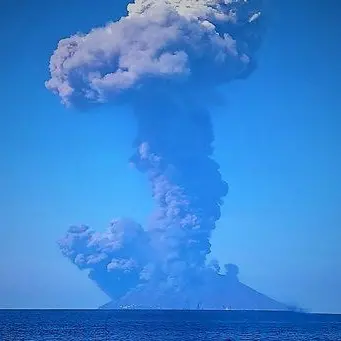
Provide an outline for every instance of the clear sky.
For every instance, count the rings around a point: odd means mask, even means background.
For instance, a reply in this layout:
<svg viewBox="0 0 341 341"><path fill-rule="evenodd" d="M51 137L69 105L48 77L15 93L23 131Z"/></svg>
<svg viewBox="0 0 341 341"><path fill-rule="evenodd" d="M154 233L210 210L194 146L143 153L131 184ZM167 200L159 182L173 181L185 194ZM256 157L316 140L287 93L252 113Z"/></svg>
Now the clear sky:
<svg viewBox="0 0 341 341"><path fill-rule="evenodd" d="M259 54L259 67L249 79L226 86L222 89L227 102L226 107L215 109L212 113L216 136L215 156L230 187L221 218L213 238L213 255L223 262L232 262L239 265L243 282L264 293L286 303L296 303L314 311L341 312L341 182L341 98L339 93L341 76L340 16L341 4L338 0L277 1L270 2L268 10L270 17L268 31ZM145 178L129 167L127 160L132 152L131 144L135 133L135 122L128 112L110 107L102 107L95 112L85 113L64 109L58 98L45 89L44 81L48 79L48 61L59 40L78 31L85 31L124 15L126 0L104 0L95 5L93 1L82 0L51 2L1 1L0 22L2 37L1 54L0 171L0 308L94 308L107 302L108 298L83 273L61 256L55 241L62 236L69 225L75 223L86 223L102 231L115 216L131 216L143 223L152 207L148 184Z"/></svg>

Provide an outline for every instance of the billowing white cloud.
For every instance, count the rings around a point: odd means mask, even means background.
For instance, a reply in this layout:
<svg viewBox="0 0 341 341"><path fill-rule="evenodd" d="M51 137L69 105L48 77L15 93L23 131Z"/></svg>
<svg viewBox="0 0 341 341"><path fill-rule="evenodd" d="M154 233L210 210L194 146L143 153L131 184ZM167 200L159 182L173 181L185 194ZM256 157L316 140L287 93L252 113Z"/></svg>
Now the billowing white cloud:
<svg viewBox="0 0 341 341"><path fill-rule="evenodd" d="M130 16L122 18L117 22L110 23L103 27L96 28L87 34L78 34L60 41L56 50L51 57L50 65L51 79L46 82L46 87L59 95L64 103L77 105L80 101L92 103L118 99L125 95L147 90L152 90L149 86L151 80L160 82L172 82L176 84L187 84L191 82L204 88L237 77L251 67L250 34L247 32L253 29L251 20L257 12L253 11L253 6L244 1L155 1L147 0L134 2L128 6Z"/></svg>
<svg viewBox="0 0 341 341"><path fill-rule="evenodd" d="M133 3L128 5L128 11L130 16L139 15L144 15L150 11L155 11L155 8L165 6L173 8L181 15L187 18L199 20L202 23L209 22L214 26L218 23L234 23L245 21L246 18L251 18L256 13L260 13L259 8L255 5L255 1L241 0L137 0Z"/></svg>

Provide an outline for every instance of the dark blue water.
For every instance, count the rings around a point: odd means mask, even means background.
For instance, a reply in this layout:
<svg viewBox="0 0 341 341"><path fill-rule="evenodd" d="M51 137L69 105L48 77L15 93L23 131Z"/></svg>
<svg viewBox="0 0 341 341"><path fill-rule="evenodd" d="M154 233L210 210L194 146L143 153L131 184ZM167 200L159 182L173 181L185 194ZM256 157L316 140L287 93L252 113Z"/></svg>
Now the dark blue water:
<svg viewBox="0 0 341 341"><path fill-rule="evenodd" d="M329 341L341 341L341 315L323 315L274 312L238 312L228 311L224 312L208 311L105 311L98 310L88 311L29 311L25 310L17 311L0 310L0 341L43 341L88 340L100 341L109 340L156 341L179 340L183 341L226 340L229 336L241 340L310 341L314 340Z"/></svg>

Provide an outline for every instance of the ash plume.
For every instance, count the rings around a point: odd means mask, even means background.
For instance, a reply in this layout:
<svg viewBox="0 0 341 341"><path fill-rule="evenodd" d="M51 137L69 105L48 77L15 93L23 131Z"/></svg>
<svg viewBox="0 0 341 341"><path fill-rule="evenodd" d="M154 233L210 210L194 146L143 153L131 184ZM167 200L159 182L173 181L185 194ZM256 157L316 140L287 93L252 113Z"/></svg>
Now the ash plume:
<svg viewBox="0 0 341 341"><path fill-rule="evenodd" d="M45 86L60 97L63 104L82 108L94 107L107 102L131 104L139 126L134 144L136 151L130 160L138 171L145 173L150 183L156 207L145 227L129 219L115 219L104 233L98 233L85 226L71 227L59 243L62 253L81 269L88 269L90 278L118 305L133 304L140 307L195 308L199 303L212 308L223 305L226 282L238 282L238 267L227 264L225 274L221 274L218 261L207 262L207 256L210 252L210 236L220 215L220 208L228 191L227 183L222 179L218 165L212 158L214 137L208 107L215 104L217 86L249 75L255 68L254 55L260 44L262 29L261 0L137 0L127 6L128 15L85 34L76 34L60 41L50 60L50 77Z"/></svg>

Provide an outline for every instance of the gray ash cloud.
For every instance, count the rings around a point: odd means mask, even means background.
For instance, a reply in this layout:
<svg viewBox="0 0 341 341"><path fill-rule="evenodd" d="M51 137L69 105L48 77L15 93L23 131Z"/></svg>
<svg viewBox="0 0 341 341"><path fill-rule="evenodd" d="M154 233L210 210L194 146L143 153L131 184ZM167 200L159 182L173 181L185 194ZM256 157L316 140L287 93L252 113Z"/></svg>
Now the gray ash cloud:
<svg viewBox="0 0 341 341"><path fill-rule="evenodd" d="M87 34L78 34L60 41L50 60L51 77L46 83L47 88L57 94L65 105L94 110L96 106L107 102L131 104L139 126L135 143L136 151L130 160L137 170L146 174L151 186L152 194L156 207L145 227L129 219L115 219L104 233L92 231L88 226L71 227L59 243L62 253L81 269L88 269L90 278L117 304L151 305L172 308L193 307L206 300L206 305L212 307L216 304L224 304L222 296L225 281L237 280L238 269L230 264L226 275L221 274L218 261L207 263L207 256L210 252L210 236L220 215L220 208L228 191L227 183L222 179L218 164L212 159L214 135L208 109L214 102L216 87L232 80L246 77L255 69L254 55L260 44L262 29L261 2L238 0L137 0L128 6L128 16L99 28L95 28ZM212 298L207 303L207 294Z"/></svg>

